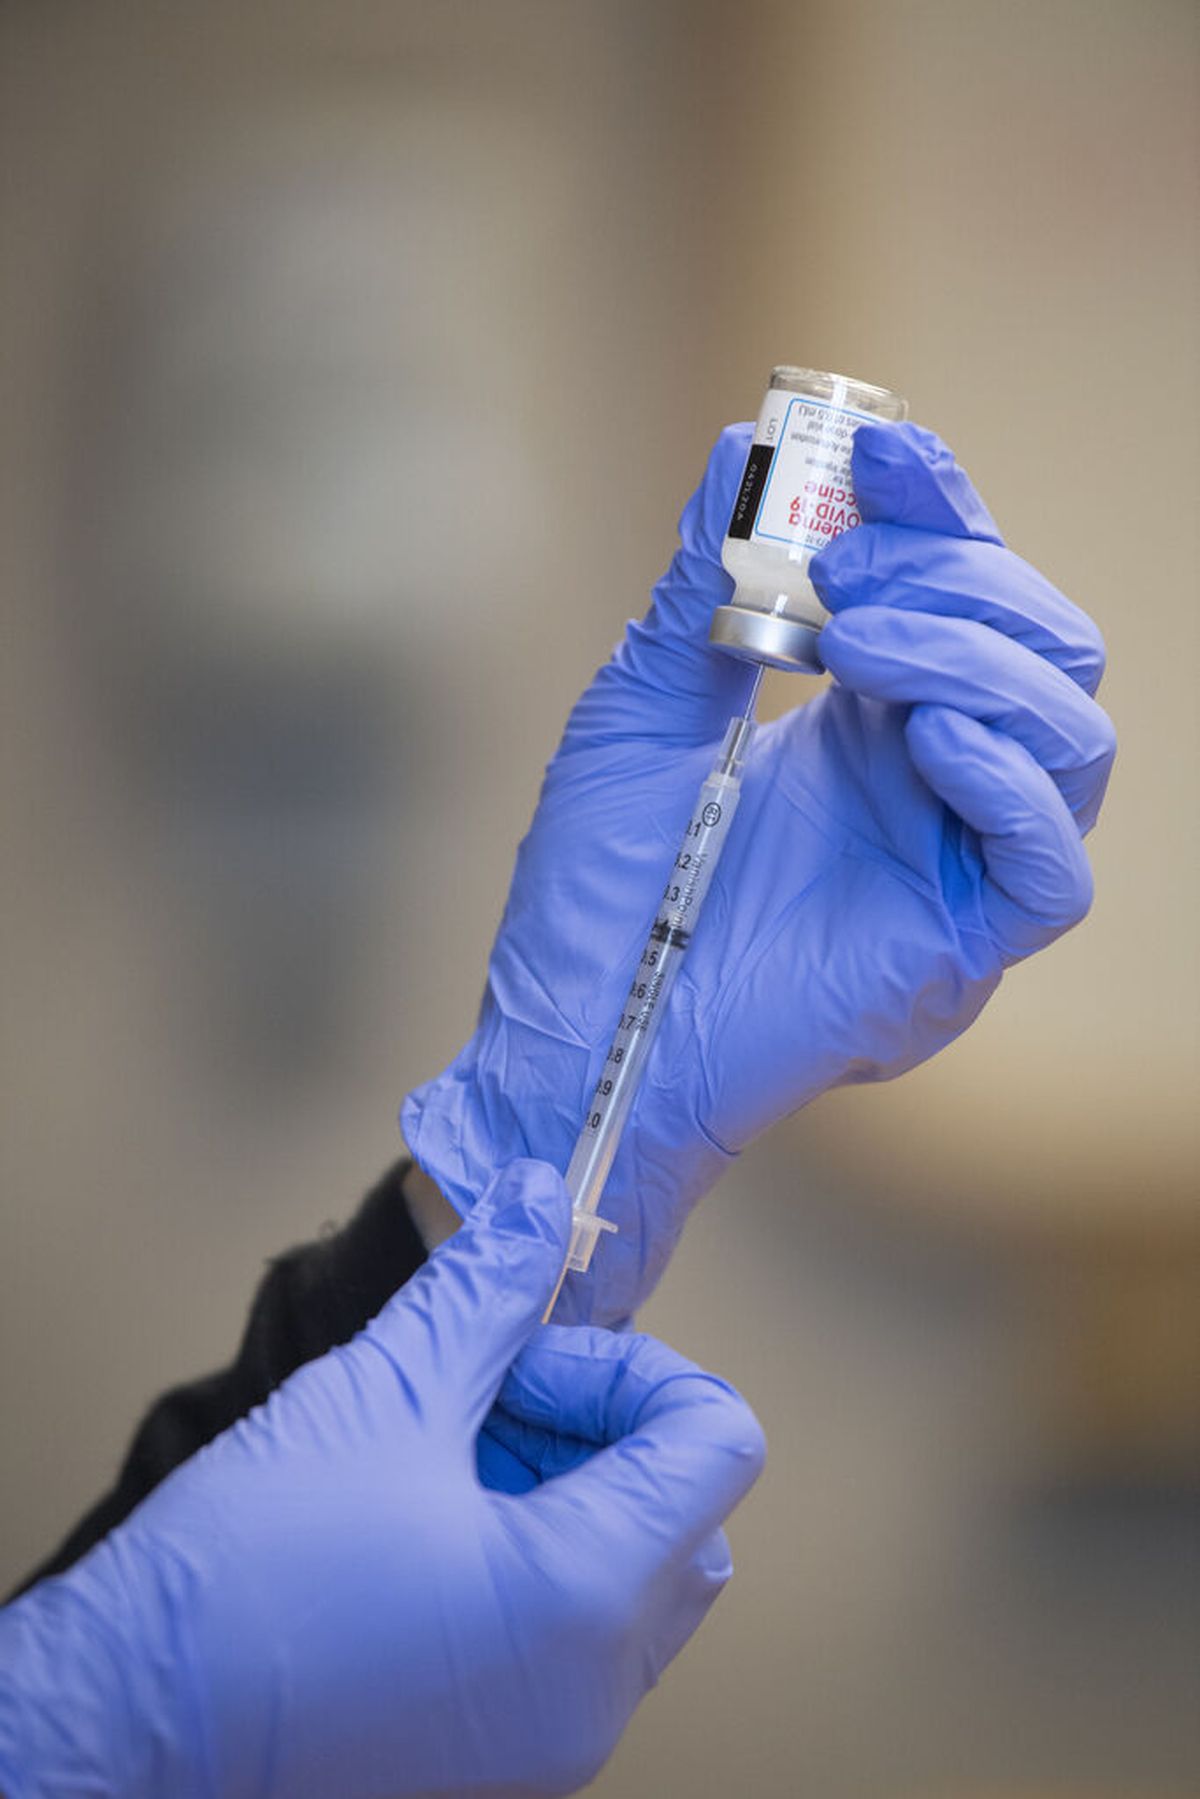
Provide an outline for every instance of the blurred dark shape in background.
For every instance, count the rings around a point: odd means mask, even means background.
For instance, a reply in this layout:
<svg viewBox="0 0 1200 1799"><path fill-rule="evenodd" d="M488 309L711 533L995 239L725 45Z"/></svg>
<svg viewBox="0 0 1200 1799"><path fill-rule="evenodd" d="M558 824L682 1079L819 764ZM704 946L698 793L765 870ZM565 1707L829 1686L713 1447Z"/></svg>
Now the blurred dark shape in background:
<svg viewBox="0 0 1200 1799"><path fill-rule="evenodd" d="M6 1465L0 1575L15 1580L106 1482L138 1410L155 1391L230 1354L262 1259L341 1215L398 1148L397 1104L467 1033L513 854L566 710L671 552L671 526L720 423L751 411L774 360L810 361L894 386L961 452L1012 543L1096 615L1107 637L1122 757L1094 851L1098 904L1084 928L1009 981L977 1027L936 1062L888 1088L833 1094L747 1155L695 1223L644 1323L742 1386L768 1426L771 1469L733 1528L740 1578L635 1724L597 1793L1166 1799L1200 1785L1200 1226L1197 1221L1196 630L1197 342L1197 15L1172 0L970 0L372 4L13 0L0 17L3 659L5 1218L0 1263ZM810 685L771 677L767 712L810 697Z"/></svg>

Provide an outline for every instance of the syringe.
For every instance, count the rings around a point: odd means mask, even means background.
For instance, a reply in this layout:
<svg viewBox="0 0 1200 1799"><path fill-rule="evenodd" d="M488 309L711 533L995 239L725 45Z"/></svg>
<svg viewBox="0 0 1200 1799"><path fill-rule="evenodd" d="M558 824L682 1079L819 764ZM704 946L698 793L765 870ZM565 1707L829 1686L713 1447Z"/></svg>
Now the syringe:
<svg viewBox="0 0 1200 1799"><path fill-rule="evenodd" d="M573 1202L571 1236L567 1258L543 1319L549 1320L568 1271L586 1272L600 1234L617 1230L615 1224L598 1216L598 1206L659 1024L726 841L740 797L742 769L754 729L753 715L764 670L759 664L743 714L731 719L716 761L698 793L655 918L629 990L564 1179Z"/></svg>

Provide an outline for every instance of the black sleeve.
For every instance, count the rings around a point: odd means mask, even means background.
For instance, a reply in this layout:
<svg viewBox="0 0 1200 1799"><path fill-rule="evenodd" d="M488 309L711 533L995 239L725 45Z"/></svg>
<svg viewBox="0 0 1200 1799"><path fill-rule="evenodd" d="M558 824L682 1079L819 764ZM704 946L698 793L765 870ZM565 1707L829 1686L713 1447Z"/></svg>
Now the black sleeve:
<svg viewBox="0 0 1200 1799"><path fill-rule="evenodd" d="M59 1548L21 1583L18 1593L38 1580L66 1569L120 1522L173 1469L259 1403L297 1367L352 1337L423 1263L426 1252L404 1201L402 1186L410 1161L398 1162L368 1195L351 1222L335 1234L287 1252L270 1264L258 1287L237 1357L226 1369L169 1391L153 1404L137 1430L115 1484L72 1530Z"/></svg>

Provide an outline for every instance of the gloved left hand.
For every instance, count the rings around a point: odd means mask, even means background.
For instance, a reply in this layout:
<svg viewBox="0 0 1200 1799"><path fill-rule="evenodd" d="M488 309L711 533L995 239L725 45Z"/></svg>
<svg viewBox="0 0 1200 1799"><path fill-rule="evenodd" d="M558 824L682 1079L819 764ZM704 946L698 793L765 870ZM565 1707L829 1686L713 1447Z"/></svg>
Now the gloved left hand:
<svg viewBox="0 0 1200 1799"><path fill-rule="evenodd" d="M670 999L600 1207L619 1232L600 1241L589 1274L569 1276L556 1317L623 1321L655 1284L692 1206L751 1137L833 1085L892 1077L936 1052L972 1022L1009 964L1048 944L1087 912L1092 880L1082 840L1098 813L1115 747L1112 726L1092 697L1104 666L1103 642L1091 621L1002 543L992 517L945 445L920 427L867 424L856 433L853 468L864 523L832 542L812 564L813 581L833 616L819 642L835 685L758 732L747 761L740 810ZM747 425L725 432L680 523L680 548L652 603L574 709L519 856L475 1034L451 1066L408 1098L401 1119L410 1151L460 1213L468 1211L494 1164L530 1152L565 1168L698 787L748 689L749 669L707 642L711 614L732 592L718 555L751 434Z"/></svg>
<svg viewBox="0 0 1200 1799"><path fill-rule="evenodd" d="M0 1611L0 1790L7 1799L163 1799L397 1799L401 1796L572 1792L596 1773L643 1694L698 1625L731 1572L721 1522L754 1480L763 1460L761 1433L746 1404L726 1386L650 1339L548 1326L509 1367L534 1329L567 1249L569 1206L560 1178L542 1164L517 1163L497 1177L467 1223L355 1340L298 1370L266 1403L176 1471L81 1563ZM502 1400L478 1446L486 1488L475 1475L476 1435L503 1381Z"/></svg>

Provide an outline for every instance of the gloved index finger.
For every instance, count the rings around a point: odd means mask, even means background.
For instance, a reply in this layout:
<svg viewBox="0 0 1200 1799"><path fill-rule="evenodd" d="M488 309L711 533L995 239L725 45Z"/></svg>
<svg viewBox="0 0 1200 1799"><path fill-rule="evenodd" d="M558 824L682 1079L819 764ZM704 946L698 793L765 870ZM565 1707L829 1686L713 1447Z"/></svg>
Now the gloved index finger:
<svg viewBox="0 0 1200 1799"><path fill-rule="evenodd" d="M1014 639L1063 670L1090 695L1097 689L1104 669L1105 646L1095 622L1054 588L1042 574L1003 545L875 521L844 533L813 564L814 580L823 603L834 614L867 604L918 613L975 619Z"/></svg>
<svg viewBox="0 0 1200 1799"><path fill-rule="evenodd" d="M634 1582L651 1577L665 1562L688 1558L711 1536L757 1479L766 1456L762 1429L744 1400L728 1386L653 1339L567 1329L548 1348L542 1333L504 1385L503 1404L607 1444L584 1465L548 1483L526 1501L545 1512L547 1525L573 1543L583 1532L588 1550L604 1565L623 1568ZM566 1338L589 1338L598 1353L582 1355Z"/></svg>
<svg viewBox="0 0 1200 1799"><path fill-rule="evenodd" d="M975 488L947 445L934 433L909 421L901 424L867 422L858 428L852 450L852 478L862 520L901 524L949 535L1002 543L1001 532Z"/></svg>

